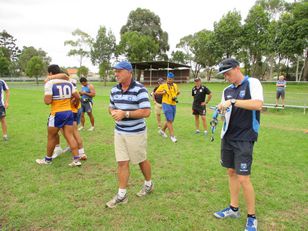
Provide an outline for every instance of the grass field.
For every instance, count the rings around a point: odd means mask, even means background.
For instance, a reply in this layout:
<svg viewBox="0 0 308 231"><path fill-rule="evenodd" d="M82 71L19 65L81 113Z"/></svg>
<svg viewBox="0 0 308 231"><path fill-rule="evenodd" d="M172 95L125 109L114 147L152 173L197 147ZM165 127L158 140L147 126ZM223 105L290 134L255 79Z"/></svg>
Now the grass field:
<svg viewBox="0 0 308 231"><path fill-rule="evenodd" d="M51 166L38 166L34 160L45 156L46 136L46 123L50 108L43 104L43 87L30 84L8 83L11 88L11 99L7 117L9 129L9 142L0 141L0 230L55 230L207 230L243 230L246 219L245 205L241 194L241 205L242 215L240 219L232 220L219 220L214 218L212 213L228 205L229 199L227 179L225 171L219 164L220 154L220 143L219 136L221 123L219 123L214 142L210 142L210 136L194 135L194 121L191 112L191 105L183 102L189 102L191 85L180 85L183 93L179 100L175 125L175 133L179 142L175 144L168 139L164 139L158 135L154 112L147 121L148 127L148 157L152 164L153 178L157 189L153 194L145 198L138 198L134 195L142 187L143 179L137 166L131 166L131 176L128 189L129 203L112 210L105 208L105 204L117 191L116 163L114 158L113 137L114 123L107 112L110 86L105 87L100 83L95 84L97 92L94 111L97 129L93 132L83 131L82 134L89 159L79 168L70 168L68 164L71 158L69 154L65 154L54 160ZM286 109L282 111L271 110L262 113L259 140L255 145L253 169L251 177L256 191L257 209L260 230L307 230L308 222L308 136L302 132L308 128L308 114L304 115L302 110ZM307 98L307 86L291 85L287 87L289 97L296 97L304 102ZM226 85L217 83L208 85L215 94L211 106L220 100L222 88ZM265 95L275 91L272 86L264 85ZM209 109L207 117L209 123L212 112ZM297 97L300 92L304 97Z"/></svg>

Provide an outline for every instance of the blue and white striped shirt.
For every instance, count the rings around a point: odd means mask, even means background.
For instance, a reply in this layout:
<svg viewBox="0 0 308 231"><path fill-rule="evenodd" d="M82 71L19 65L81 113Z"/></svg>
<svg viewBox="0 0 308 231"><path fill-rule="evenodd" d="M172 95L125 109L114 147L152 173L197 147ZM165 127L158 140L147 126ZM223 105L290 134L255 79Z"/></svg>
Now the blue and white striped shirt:
<svg viewBox="0 0 308 231"><path fill-rule="evenodd" d="M122 86L120 83L112 88L110 94L110 103L109 107L113 109L117 109L127 111L132 111L140 109L150 109L150 103L147 89L140 83L134 80L133 79L127 91L123 92L122 90ZM137 119L131 118L125 118L120 121L116 121L115 130L119 133L137 133L145 131L146 127L145 120L144 118Z"/></svg>
<svg viewBox="0 0 308 231"><path fill-rule="evenodd" d="M4 80L0 80L0 106L4 106L4 102L3 91L5 91L9 89L9 88L5 81Z"/></svg>

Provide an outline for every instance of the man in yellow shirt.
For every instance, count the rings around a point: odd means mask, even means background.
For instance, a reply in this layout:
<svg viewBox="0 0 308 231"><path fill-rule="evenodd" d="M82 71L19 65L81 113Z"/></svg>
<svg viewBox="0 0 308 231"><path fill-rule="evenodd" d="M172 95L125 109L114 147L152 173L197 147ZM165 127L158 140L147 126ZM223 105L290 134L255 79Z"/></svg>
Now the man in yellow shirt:
<svg viewBox="0 0 308 231"><path fill-rule="evenodd" d="M174 82L174 79L175 75L171 72L169 72L167 76L167 81L165 84L161 84L158 88L155 93L155 95L161 95L163 96L162 101L162 108L166 118L166 122L163 127L163 128L159 130L160 135L161 135L166 138L167 136L165 132L165 131L168 127L170 138L174 143L178 141L174 135L173 122L175 117L176 111L177 96L181 93L180 92L177 86Z"/></svg>

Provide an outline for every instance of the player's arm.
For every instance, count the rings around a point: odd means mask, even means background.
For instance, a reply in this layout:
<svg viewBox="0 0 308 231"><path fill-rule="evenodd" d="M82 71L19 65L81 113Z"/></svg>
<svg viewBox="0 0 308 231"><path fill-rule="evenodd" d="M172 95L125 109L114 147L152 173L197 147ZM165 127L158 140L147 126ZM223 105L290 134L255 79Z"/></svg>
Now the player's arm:
<svg viewBox="0 0 308 231"><path fill-rule="evenodd" d="M89 84L90 93L84 92L83 91L83 95L86 95L91 97L95 97L96 93L94 86L91 84Z"/></svg>
<svg viewBox="0 0 308 231"><path fill-rule="evenodd" d="M167 93L167 92L164 87L164 85L160 85L157 89L154 94L157 95L162 95L166 93Z"/></svg>
<svg viewBox="0 0 308 231"><path fill-rule="evenodd" d="M44 98L44 102L47 106L48 105L52 103L52 95L45 95Z"/></svg>
<svg viewBox="0 0 308 231"><path fill-rule="evenodd" d="M210 101L212 97L212 93L210 93L209 95L208 93L207 99L205 103L208 104Z"/></svg>
<svg viewBox="0 0 308 231"><path fill-rule="evenodd" d="M7 109L9 105L10 92L9 89L6 89L5 92L5 100L4 107Z"/></svg>
<svg viewBox="0 0 308 231"><path fill-rule="evenodd" d="M58 79L69 80L68 74L67 76L65 73L59 73L54 75L50 75L45 79L45 83L46 82L53 79Z"/></svg>
<svg viewBox="0 0 308 231"><path fill-rule="evenodd" d="M73 100L75 107L79 107L78 106L80 102L80 96L78 92L77 91L72 93L72 98L75 100Z"/></svg>

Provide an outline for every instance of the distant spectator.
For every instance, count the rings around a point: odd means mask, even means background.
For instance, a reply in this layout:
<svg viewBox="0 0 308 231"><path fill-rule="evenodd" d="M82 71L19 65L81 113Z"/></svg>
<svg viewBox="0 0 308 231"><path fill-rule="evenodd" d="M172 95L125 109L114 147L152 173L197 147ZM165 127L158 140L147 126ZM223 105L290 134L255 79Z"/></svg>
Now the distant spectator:
<svg viewBox="0 0 308 231"><path fill-rule="evenodd" d="M192 95L193 99L192 112L195 117L196 134L200 133L199 124L199 116L201 117L203 125L204 130L204 134L207 135L208 131L207 132L206 115L206 104L210 101L212 97L212 93L211 92L206 86L202 85L201 80L199 77L194 80L195 84L195 85L192 89ZM208 96L206 100L206 95L208 95Z"/></svg>
<svg viewBox="0 0 308 231"><path fill-rule="evenodd" d="M285 100L285 96L286 80L285 82L284 77L285 76L281 75L278 80L276 84L277 89L276 92L276 103L275 107L279 106L278 105L279 98L281 97L282 103L282 107L284 107Z"/></svg>
<svg viewBox="0 0 308 231"><path fill-rule="evenodd" d="M87 130L89 131L93 131L94 129L94 118L92 110L93 110L93 98L94 98L96 94L95 89L93 85L88 83L87 79L83 77L81 77L80 80L82 87L81 91L79 93L81 97L81 126L79 129L79 131L84 129L85 123L85 118L84 114L87 113L90 119L91 125L91 127Z"/></svg>
<svg viewBox="0 0 308 231"><path fill-rule="evenodd" d="M162 108L166 118L166 122L162 129L159 130L159 134L166 138L168 136L165 132L168 127L171 141L175 143L178 141L174 135L173 123L175 118L176 112L176 105L178 102L177 97L180 93L178 87L174 82L175 75L171 72L170 71L167 75L167 79L166 83L160 85L156 92L155 91L155 95L162 95Z"/></svg>
<svg viewBox="0 0 308 231"><path fill-rule="evenodd" d="M155 93L160 85L165 81L161 78L159 78L157 83L159 84L154 88L152 93L151 94L151 95L153 98L155 106L155 111L156 119L158 124L158 128L160 129L162 128L161 123L162 104L162 95L156 95Z"/></svg>

